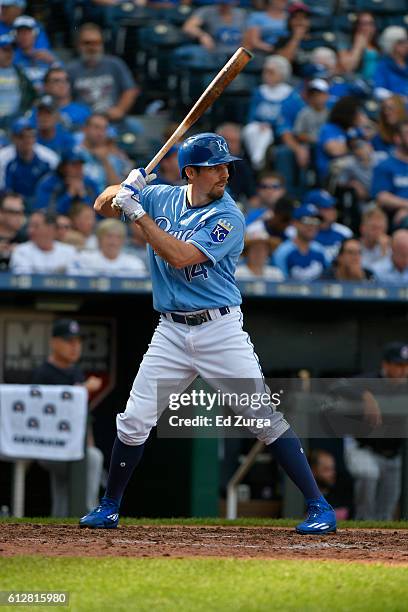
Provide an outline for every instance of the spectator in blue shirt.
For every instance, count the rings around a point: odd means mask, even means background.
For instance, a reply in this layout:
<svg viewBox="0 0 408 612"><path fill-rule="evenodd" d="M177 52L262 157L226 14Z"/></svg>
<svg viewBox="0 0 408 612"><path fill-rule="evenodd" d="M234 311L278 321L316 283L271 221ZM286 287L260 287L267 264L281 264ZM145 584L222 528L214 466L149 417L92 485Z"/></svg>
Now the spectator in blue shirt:
<svg viewBox="0 0 408 612"><path fill-rule="evenodd" d="M15 65L21 68L27 77L38 92L42 92L43 80L45 75L51 64L56 63L57 59L55 55L51 53L49 49L45 48L38 48L35 43L39 33L38 25L35 19L30 16L22 15L16 19L13 25L15 33L15 43L16 47L14 61Z"/></svg>
<svg viewBox="0 0 408 612"><path fill-rule="evenodd" d="M268 54L273 53L275 49L275 45L279 38L287 34L287 0L267 0L266 5L266 10L261 12L259 11L253 12L249 17L244 39L244 43L246 47L255 51L260 51Z"/></svg>
<svg viewBox="0 0 408 612"><path fill-rule="evenodd" d="M78 149L82 154L85 160L84 174L93 180L98 186L98 192L103 191L107 185L120 183L127 175L131 168L130 160L127 157L115 144L110 134L111 129L108 121L105 115L97 113L93 113L87 120L83 129L83 139Z"/></svg>
<svg viewBox="0 0 408 612"><path fill-rule="evenodd" d="M36 186L42 177L57 166L59 159L58 155L50 149L36 142L36 132L29 120L22 118L15 121L12 127L13 143L0 150L0 190L5 189L21 194L24 198L29 209L32 202Z"/></svg>
<svg viewBox="0 0 408 612"><path fill-rule="evenodd" d="M357 126L361 123L362 115L360 108L360 101L356 98L352 96L345 96L338 101L331 110L328 121L320 130L316 150L316 166L320 181L324 181L328 176L331 162L344 156L348 153L347 132L349 128Z"/></svg>
<svg viewBox="0 0 408 612"><path fill-rule="evenodd" d="M23 14L27 4L25 0L1 0L0 5L0 36L3 34L8 34L12 32L14 28L14 21ZM38 35L34 46L39 49L50 49L50 42L42 26L38 24Z"/></svg>
<svg viewBox="0 0 408 612"><path fill-rule="evenodd" d="M54 99L50 95L46 95L38 99L36 116L32 118L33 123L37 129L37 142L52 149L60 156L63 152L72 150L75 144L73 136L60 122L60 118L57 105Z"/></svg>
<svg viewBox="0 0 408 612"><path fill-rule="evenodd" d="M291 65L287 59L277 54L266 58L263 69L262 77L263 83L252 93L248 119L248 123L243 130L243 138L253 165L258 170L264 165L267 148L274 142L278 141L292 148L300 165L304 166L308 160L307 150L304 146L297 142L292 133L293 126L299 112L305 104L299 95L288 82L292 74Z"/></svg>
<svg viewBox="0 0 408 612"><path fill-rule="evenodd" d="M273 255L273 264L277 266L283 273L286 279L308 282L319 278L323 272L328 266L328 262L323 248L319 243L315 242L315 238L319 230L321 219L315 206L309 205L302 205L294 210L294 224L296 231L296 236L292 239L283 242L276 250Z"/></svg>
<svg viewBox="0 0 408 612"><path fill-rule="evenodd" d="M183 31L197 42L199 46L203 51L203 60L207 57L209 52L211 53L215 51L221 53L230 54L234 52L237 47L241 46L246 19L246 14L244 10L235 6L237 0L223 0L223 2L197 8L189 18L185 22L183 26Z"/></svg>
<svg viewBox="0 0 408 612"><path fill-rule="evenodd" d="M374 94L379 99L384 99L393 93L398 94L404 97L406 102L408 101L408 36L405 28L398 26L389 26L383 32L380 38L380 45L385 56L379 63L374 75Z"/></svg>
<svg viewBox="0 0 408 612"><path fill-rule="evenodd" d="M74 102L71 95L71 90L69 78L67 73L63 67L57 66L49 69L44 78L44 94L52 96L57 106L61 120L64 126L71 131L76 131L82 128L91 113L90 109L86 104L79 102Z"/></svg>
<svg viewBox="0 0 408 612"><path fill-rule="evenodd" d="M408 121L400 122L395 139L396 147L394 153L388 156L388 158L378 164L373 173L372 192L372 197L376 199L377 203L389 213L395 213L402 209L408 211Z"/></svg>
<svg viewBox="0 0 408 612"><path fill-rule="evenodd" d="M336 200L330 193L322 189L315 189L308 192L304 199L304 203L315 205L322 220L319 230L314 240L323 246L327 259L330 263L336 257L343 241L352 237L353 233L349 228L342 224L336 222L337 217Z"/></svg>
<svg viewBox="0 0 408 612"><path fill-rule="evenodd" d="M70 212L70 208L75 202L80 201L88 204L92 206L99 192L98 186L89 178L85 177L83 173L84 157L78 152L73 151L64 153L56 171L48 174L40 181L37 187L35 200L33 209L46 209L48 213L65 215Z"/></svg>

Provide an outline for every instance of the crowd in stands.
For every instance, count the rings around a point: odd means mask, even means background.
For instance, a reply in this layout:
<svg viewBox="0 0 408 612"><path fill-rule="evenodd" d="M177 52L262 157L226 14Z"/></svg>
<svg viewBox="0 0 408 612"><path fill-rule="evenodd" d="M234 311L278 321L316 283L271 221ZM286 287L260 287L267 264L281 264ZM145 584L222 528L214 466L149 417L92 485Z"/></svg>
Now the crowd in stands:
<svg viewBox="0 0 408 612"><path fill-rule="evenodd" d="M362 0L339 0L326 3L279 0L201 0L194 2L139 0L124 4L118 0L50 1L47 12L38 8L38 3L22 0L0 0L0 270L21 273L59 273L83 275L144 276L148 274L143 239L133 226L97 219L91 205L106 185L120 183L133 167L147 161L161 143L150 139L144 124L145 117L176 121L188 103L238 46L244 45L255 53L255 59L224 94L216 109L205 117L202 127L225 136L232 154L243 157L232 170L228 189L246 215L247 229L245 248L236 275L240 280L355 281L403 284L408 280L408 46L406 2L381 1L375 6ZM157 169L157 183L184 184L178 172L177 145L170 150Z"/></svg>

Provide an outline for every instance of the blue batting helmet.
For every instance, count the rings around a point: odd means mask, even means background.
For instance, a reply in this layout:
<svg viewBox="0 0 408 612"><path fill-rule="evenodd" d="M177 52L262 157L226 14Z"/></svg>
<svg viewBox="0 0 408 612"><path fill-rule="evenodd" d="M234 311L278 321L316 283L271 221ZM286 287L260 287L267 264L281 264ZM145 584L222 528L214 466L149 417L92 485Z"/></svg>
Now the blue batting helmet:
<svg viewBox="0 0 408 612"><path fill-rule="evenodd" d="M180 147L178 153L178 163L181 176L185 177L184 170L187 166L203 166L207 167L221 164L230 163L242 158L231 155L226 140L220 135L213 133L202 133L187 138Z"/></svg>

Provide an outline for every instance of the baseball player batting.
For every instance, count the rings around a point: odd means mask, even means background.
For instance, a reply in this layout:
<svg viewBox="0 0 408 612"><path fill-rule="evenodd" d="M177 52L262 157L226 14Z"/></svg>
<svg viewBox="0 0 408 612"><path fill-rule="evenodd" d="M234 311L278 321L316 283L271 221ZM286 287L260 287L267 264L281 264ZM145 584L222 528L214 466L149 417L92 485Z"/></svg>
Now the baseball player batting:
<svg viewBox="0 0 408 612"><path fill-rule="evenodd" d="M147 175L144 169L133 170L120 186L110 186L98 199L95 206L100 213L112 216L112 202L128 220L139 225L148 244L154 307L160 314L160 320L133 384L125 411L117 415L117 436L114 443L106 492L98 507L80 519L80 526L94 528L117 528L121 499L131 475L142 457L144 445L152 428L168 405L170 394L183 392L199 374L206 381L224 381L251 379L254 391L265 391L262 371L248 335L243 329L243 318L240 306L242 299L234 278L235 268L243 248L245 226L244 217L226 190L229 175L234 172L234 162L240 158L231 155L226 140L215 133L201 133L186 139L179 149L178 158L180 172L187 182L185 186L149 185L155 175ZM268 418L264 427L253 431L257 437L270 447L277 460L304 495L307 505L307 517L295 528L299 534L323 534L337 531L335 513L320 492L297 437L281 413L272 405L265 408ZM157 391L157 381L166 382L165 396ZM240 407L230 406L238 413Z"/></svg>

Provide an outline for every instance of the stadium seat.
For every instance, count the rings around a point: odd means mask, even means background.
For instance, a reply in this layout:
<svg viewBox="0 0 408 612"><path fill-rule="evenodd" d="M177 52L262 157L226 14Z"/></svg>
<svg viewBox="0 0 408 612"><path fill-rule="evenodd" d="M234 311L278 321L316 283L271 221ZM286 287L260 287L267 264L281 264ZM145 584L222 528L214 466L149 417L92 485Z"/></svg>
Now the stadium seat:
<svg viewBox="0 0 408 612"><path fill-rule="evenodd" d="M328 0L322 4L321 0L305 0L305 3L311 8L314 15L332 16L335 12L336 6L336 0Z"/></svg>
<svg viewBox="0 0 408 612"><path fill-rule="evenodd" d="M327 15L316 14L312 13L311 16L311 32L317 31L321 31L328 30L332 27L332 17Z"/></svg>
<svg viewBox="0 0 408 612"><path fill-rule="evenodd" d="M381 14L390 13L406 13L408 9L408 4L406 0L355 0L356 11L369 11L375 13L383 13Z"/></svg>

